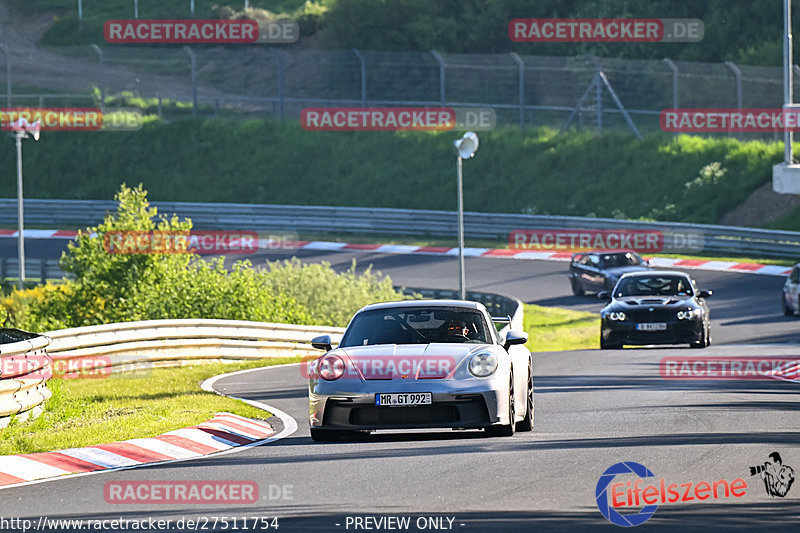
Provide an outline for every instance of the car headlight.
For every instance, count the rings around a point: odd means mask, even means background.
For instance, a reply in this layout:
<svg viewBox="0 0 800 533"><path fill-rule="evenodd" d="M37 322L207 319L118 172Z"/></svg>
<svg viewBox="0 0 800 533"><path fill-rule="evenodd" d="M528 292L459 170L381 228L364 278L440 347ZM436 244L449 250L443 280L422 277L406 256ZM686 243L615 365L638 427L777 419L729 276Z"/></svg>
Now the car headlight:
<svg viewBox="0 0 800 533"><path fill-rule="evenodd" d="M627 318L624 312L612 312L607 315L607 319L614 321L623 321Z"/></svg>
<svg viewBox="0 0 800 533"><path fill-rule="evenodd" d="M495 354L487 352L482 352L474 355L471 359L468 366L471 374L477 377L486 377L495 372L498 366L498 360Z"/></svg>
<svg viewBox="0 0 800 533"><path fill-rule="evenodd" d="M691 309L684 311L678 311L677 316L678 320L689 320L696 316L700 316L702 313L702 309Z"/></svg>
<svg viewBox="0 0 800 533"><path fill-rule="evenodd" d="M325 355L319 363L317 370L318 373L321 378L328 381L332 381L341 377L344 373L346 365L340 357L335 355Z"/></svg>

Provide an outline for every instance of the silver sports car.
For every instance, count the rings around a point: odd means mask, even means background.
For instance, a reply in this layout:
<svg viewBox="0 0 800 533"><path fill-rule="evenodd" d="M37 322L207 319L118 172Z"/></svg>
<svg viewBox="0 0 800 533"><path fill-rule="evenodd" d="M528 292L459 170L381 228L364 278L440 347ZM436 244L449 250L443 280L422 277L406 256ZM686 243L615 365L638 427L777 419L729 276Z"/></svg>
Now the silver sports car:
<svg viewBox="0 0 800 533"><path fill-rule="evenodd" d="M453 300L416 300L374 304L364 307L355 314L336 349L332 349L330 336L313 338L312 345L327 352L308 364L310 425L311 437L316 441L336 440L349 433L388 429L435 428L474 429L483 428L493 436L511 436L516 431L531 431L534 420L532 355L524 346L528 336L524 332L508 330L501 336L494 324L508 319L493 319L481 303Z"/></svg>

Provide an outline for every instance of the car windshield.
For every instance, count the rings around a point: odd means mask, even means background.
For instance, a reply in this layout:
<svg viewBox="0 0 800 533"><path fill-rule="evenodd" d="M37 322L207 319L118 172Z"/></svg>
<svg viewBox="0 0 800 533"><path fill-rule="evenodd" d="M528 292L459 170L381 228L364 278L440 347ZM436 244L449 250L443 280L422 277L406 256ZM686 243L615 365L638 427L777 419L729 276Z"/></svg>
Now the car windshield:
<svg viewBox="0 0 800 533"><path fill-rule="evenodd" d="M601 262L602 266L609 268L629 266L636 266L644 264L640 257L636 254L628 252L629 253L621 253L603 254L601 257Z"/></svg>
<svg viewBox="0 0 800 533"><path fill-rule="evenodd" d="M407 308L388 308L365 311L355 316L344 335L340 347L386 344L424 344L437 342L456 343L471 343L480 344L490 342L487 328L482 315L479 311L460 308L436 307L411 307Z"/></svg>
<svg viewBox="0 0 800 533"><path fill-rule="evenodd" d="M693 292L691 284L687 278L682 276L658 275L652 276L638 276L625 278L621 279L616 288L614 295L615 297L636 296L692 296Z"/></svg>

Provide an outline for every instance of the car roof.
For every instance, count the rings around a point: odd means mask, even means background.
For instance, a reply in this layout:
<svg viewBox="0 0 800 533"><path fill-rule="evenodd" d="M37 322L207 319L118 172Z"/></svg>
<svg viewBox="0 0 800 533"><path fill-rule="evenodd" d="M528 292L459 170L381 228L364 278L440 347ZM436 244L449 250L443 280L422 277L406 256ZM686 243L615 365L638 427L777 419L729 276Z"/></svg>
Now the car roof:
<svg viewBox="0 0 800 533"><path fill-rule="evenodd" d="M573 256L584 255L596 255L619 254L627 254L629 253L639 255L639 253L634 250L588 250L586 251L576 252L572 254Z"/></svg>
<svg viewBox="0 0 800 533"><path fill-rule="evenodd" d="M370 304L359 310L359 312L378 309L402 308L411 307L461 307L466 309L485 310L484 305L479 302L463 300L426 299L420 300L406 300L385 302Z"/></svg>
<svg viewBox="0 0 800 533"><path fill-rule="evenodd" d="M689 275L683 272L678 271L666 270L648 270L644 271L638 271L625 273L622 277L628 278L633 277L646 277L664 275L676 275L691 279Z"/></svg>

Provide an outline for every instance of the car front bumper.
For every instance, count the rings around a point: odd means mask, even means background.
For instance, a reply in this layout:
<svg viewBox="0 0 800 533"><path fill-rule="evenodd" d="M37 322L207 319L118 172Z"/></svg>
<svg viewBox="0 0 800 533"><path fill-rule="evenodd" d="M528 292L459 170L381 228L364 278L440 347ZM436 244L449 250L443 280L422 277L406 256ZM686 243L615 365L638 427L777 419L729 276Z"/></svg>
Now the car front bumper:
<svg viewBox="0 0 800 533"><path fill-rule="evenodd" d="M344 379L333 381L309 380L309 420L312 427L325 429L356 430L433 428L480 428L498 424L508 424L508 378L493 378L460 380L373 380L367 381ZM405 392L430 392L432 403L427 405L401 407L379 406L375 405L375 395L382 393L401 393Z"/></svg>
<svg viewBox="0 0 800 533"><path fill-rule="evenodd" d="M630 320L622 321L613 321L603 318L601 328L601 334L604 341L611 344L626 344L637 345L660 344L679 344L699 342L704 338L704 327L702 319L696 320L675 320L666 322L666 329L659 331L646 331L636 329L636 323Z"/></svg>

